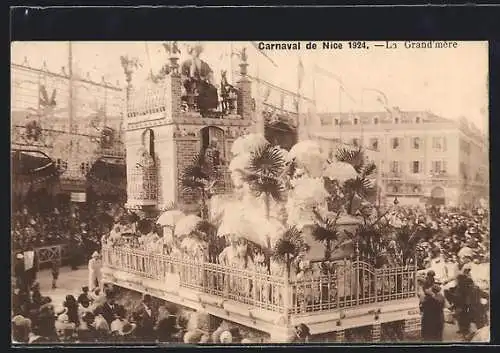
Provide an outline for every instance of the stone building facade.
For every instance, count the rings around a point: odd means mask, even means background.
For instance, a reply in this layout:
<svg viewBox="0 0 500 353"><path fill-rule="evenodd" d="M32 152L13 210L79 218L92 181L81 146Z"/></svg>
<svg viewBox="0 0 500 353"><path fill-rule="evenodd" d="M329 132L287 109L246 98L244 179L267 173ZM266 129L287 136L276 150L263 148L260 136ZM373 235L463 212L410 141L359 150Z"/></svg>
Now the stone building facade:
<svg viewBox="0 0 500 353"><path fill-rule="evenodd" d="M481 198L488 199L489 191L489 161L488 138L465 119L453 120L441 117L429 112L419 111L405 111L395 108L390 111L355 113L329 113L321 114L322 128L314 134L318 137L327 140L338 140L354 146L362 146L375 152L373 157L381 172L382 187L388 199L398 198L402 204L423 204L427 203L444 204L451 206L477 203Z"/></svg>
<svg viewBox="0 0 500 353"><path fill-rule="evenodd" d="M185 168L191 164L195 156L201 152L215 139L217 141L223 163L222 174L226 174L224 164L229 161L232 144L234 140L256 128L253 122L254 107L251 89L251 81L243 75L236 84L239 94L237 110L227 115L216 117L203 117L199 112L183 109L181 98L182 93L181 76L178 70L174 70L159 82L148 81L132 90L128 101L125 122L125 132L127 175L128 182L127 193L128 198L127 207L132 208L150 207L161 210L173 204L183 209L190 209L196 207L196 197L190 192L183 190L180 184L180 179ZM156 167L150 171L157 174L146 178L140 174L149 172L144 169L141 151L148 151ZM145 189L152 189L147 183L140 183L147 180L156 184L157 195L147 194L151 197L143 198Z"/></svg>

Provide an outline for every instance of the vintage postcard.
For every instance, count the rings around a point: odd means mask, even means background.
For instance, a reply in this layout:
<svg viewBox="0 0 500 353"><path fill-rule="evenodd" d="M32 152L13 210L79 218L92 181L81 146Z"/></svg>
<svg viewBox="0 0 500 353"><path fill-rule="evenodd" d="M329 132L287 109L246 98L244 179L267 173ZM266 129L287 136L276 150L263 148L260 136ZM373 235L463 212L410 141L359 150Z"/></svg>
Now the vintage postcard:
<svg viewBox="0 0 500 353"><path fill-rule="evenodd" d="M12 343L17 345L114 343L143 344L230 344L377 342L490 342L490 263L488 117L488 42L454 41L334 41L278 42L258 41L240 42L13 42L11 46L12 272Z"/></svg>

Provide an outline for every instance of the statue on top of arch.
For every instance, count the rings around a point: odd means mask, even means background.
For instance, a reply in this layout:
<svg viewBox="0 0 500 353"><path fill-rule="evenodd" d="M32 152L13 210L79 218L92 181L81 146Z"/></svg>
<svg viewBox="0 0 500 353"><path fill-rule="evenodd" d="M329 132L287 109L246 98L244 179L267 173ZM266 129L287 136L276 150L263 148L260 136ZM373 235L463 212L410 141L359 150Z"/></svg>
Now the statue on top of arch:
<svg viewBox="0 0 500 353"><path fill-rule="evenodd" d="M181 72L183 79L183 85L186 91L186 96L183 96L183 100L186 101L189 109L197 107L201 115L204 117L208 116L218 108L218 96L217 89L214 85L213 71L208 64L200 58L203 48L204 47L200 44L189 47L188 52L191 57L183 62L181 66Z"/></svg>

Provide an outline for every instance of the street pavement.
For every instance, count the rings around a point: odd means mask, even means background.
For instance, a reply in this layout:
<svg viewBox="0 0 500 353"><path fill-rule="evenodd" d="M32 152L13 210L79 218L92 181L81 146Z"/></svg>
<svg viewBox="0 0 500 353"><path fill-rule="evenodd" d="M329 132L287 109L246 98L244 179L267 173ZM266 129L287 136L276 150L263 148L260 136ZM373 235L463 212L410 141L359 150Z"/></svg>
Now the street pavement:
<svg viewBox="0 0 500 353"><path fill-rule="evenodd" d="M52 289L52 277L50 269L39 271L37 275L37 280L40 284L40 290L43 296L50 296L56 309L63 306L62 305L67 294L71 294L77 298L80 293L83 286L88 285L88 271L86 266L80 266L78 270L73 270L69 267L61 267L56 289Z"/></svg>

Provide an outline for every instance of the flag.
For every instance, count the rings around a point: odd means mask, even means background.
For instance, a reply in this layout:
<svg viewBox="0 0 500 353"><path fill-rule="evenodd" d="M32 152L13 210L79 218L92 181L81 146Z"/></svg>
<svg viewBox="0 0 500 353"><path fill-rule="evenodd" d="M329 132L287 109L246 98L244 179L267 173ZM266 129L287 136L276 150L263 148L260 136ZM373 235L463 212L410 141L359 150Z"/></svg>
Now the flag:
<svg viewBox="0 0 500 353"><path fill-rule="evenodd" d="M257 43L252 41L252 43L251 41L253 47L268 60L276 67L278 67L278 66L263 50L259 49L258 45Z"/></svg>
<svg viewBox="0 0 500 353"><path fill-rule="evenodd" d="M382 105L387 109L389 104L387 96L386 97L385 93L380 90L373 88L365 88L362 90L367 91L371 91L376 93L376 101Z"/></svg>
<svg viewBox="0 0 500 353"><path fill-rule="evenodd" d="M300 91L302 86L304 75L304 68L302 60L300 56L299 55L298 70L298 89L300 93Z"/></svg>
<svg viewBox="0 0 500 353"><path fill-rule="evenodd" d="M341 83L340 82L339 90L349 98L353 103L357 104L357 100L353 97L352 96L347 90L346 92L345 86Z"/></svg>

